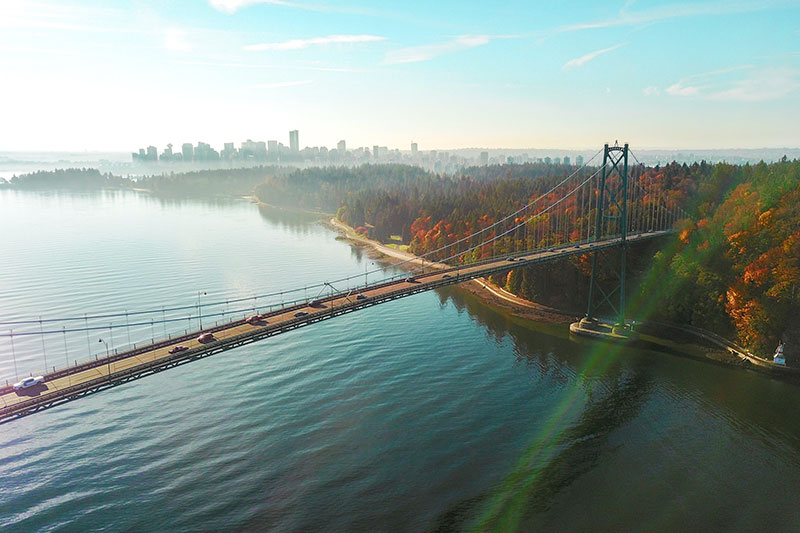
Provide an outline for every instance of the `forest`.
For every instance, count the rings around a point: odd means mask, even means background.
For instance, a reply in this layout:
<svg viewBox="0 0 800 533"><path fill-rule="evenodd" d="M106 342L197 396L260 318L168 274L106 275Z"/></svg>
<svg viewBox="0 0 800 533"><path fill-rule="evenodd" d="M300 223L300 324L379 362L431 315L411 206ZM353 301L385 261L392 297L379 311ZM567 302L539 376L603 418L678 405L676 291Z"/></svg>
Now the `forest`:
<svg viewBox="0 0 800 533"><path fill-rule="evenodd" d="M67 189L90 190L104 188L132 188L132 180L108 173L101 173L98 169L88 168L68 168L49 171L39 171L12 177L4 186L9 188L30 189Z"/></svg>
<svg viewBox="0 0 800 533"><path fill-rule="evenodd" d="M800 161L789 161L785 159L776 163L739 166L718 163L706 178L697 180L689 176L697 193L691 201L691 220L682 221L674 241L655 254L652 270L644 280L635 305L638 312L655 314L673 322L692 324L725 334L735 333L741 343L763 354L770 354L781 340L787 343L787 359L797 360L797 347L800 342L800 294L797 289L800 278ZM651 301L660 302L656 310L651 309Z"/></svg>
<svg viewBox="0 0 800 533"><path fill-rule="evenodd" d="M12 177L4 186L8 188L58 190L137 189L146 190L161 196L234 196L251 194L256 186L270 179L286 174L291 169L275 166L258 166L246 168L205 170L144 176L135 178L119 176L109 173L102 173L92 168L74 168L39 171Z"/></svg>

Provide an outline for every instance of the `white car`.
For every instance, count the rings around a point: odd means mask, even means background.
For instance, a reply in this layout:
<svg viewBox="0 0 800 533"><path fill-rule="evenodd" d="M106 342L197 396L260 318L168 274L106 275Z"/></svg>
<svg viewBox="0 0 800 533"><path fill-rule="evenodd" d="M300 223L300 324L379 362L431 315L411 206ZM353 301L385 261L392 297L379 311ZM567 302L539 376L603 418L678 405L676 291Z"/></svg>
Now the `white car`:
<svg viewBox="0 0 800 533"><path fill-rule="evenodd" d="M44 383L45 380L43 376L38 376L34 377L30 377L26 378L19 382L14 384L13 387L14 390L19 390L27 388L34 386L38 384Z"/></svg>

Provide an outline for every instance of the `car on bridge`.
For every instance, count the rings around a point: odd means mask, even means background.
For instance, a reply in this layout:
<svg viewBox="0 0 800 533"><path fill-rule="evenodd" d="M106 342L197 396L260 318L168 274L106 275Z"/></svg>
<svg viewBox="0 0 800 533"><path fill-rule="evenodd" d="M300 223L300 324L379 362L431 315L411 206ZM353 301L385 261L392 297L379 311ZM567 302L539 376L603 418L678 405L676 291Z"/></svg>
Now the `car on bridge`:
<svg viewBox="0 0 800 533"><path fill-rule="evenodd" d="M169 353L172 354L180 353L189 349L187 346L182 345L178 345L168 350Z"/></svg>
<svg viewBox="0 0 800 533"><path fill-rule="evenodd" d="M363 294L358 294L356 298L358 300L365 300L369 297Z"/></svg>
<svg viewBox="0 0 800 533"><path fill-rule="evenodd" d="M410 283L418 283L418 281L414 276L410 276L405 279L405 282Z"/></svg>
<svg viewBox="0 0 800 533"><path fill-rule="evenodd" d="M205 343L210 342L216 340L212 332L205 332L207 333L203 333L197 337L197 341L201 343Z"/></svg>
<svg viewBox="0 0 800 533"><path fill-rule="evenodd" d="M301 317L306 316L310 313L302 311L301 311L294 313L294 317Z"/></svg>
<svg viewBox="0 0 800 533"><path fill-rule="evenodd" d="M446 273L442 275L442 279L447 279L451 278L451 275Z"/></svg>
<svg viewBox="0 0 800 533"><path fill-rule="evenodd" d="M324 304L322 299L316 299L312 301L309 304L310 307L316 307L314 308L324 307Z"/></svg>
<svg viewBox="0 0 800 533"><path fill-rule="evenodd" d="M265 315L259 314L255 314L246 318L246 322L249 324L257 324L264 323L266 322L265 317L266 319Z"/></svg>
<svg viewBox="0 0 800 533"><path fill-rule="evenodd" d="M28 388L40 384L44 383L45 380L43 376L38 376L34 377L29 377L24 379L17 383L13 384L13 390L19 390Z"/></svg>

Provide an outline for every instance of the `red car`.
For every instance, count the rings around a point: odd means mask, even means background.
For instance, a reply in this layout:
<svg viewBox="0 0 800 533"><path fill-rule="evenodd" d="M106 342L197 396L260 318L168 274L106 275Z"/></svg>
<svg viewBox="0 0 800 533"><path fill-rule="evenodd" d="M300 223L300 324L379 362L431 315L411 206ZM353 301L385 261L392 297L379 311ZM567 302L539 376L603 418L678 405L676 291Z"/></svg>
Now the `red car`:
<svg viewBox="0 0 800 533"><path fill-rule="evenodd" d="M265 316L260 314L256 314L246 318L246 322L249 324L256 324L260 323L265 322Z"/></svg>
<svg viewBox="0 0 800 533"><path fill-rule="evenodd" d="M169 353L172 354L179 353L185 351L189 349L187 346L181 345L179 345L169 349Z"/></svg>
<svg viewBox="0 0 800 533"><path fill-rule="evenodd" d="M201 343L205 343L210 342L216 340L213 334L214 333L206 332L208 333L203 333L197 337L197 341Z"/></svg>

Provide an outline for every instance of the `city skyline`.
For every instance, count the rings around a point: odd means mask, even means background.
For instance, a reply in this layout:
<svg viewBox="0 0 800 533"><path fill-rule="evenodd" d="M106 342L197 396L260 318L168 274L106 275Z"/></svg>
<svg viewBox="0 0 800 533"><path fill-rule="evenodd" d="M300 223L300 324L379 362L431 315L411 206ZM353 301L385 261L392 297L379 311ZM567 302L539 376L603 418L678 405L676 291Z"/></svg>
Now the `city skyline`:
<svg viewBox="0 0 800 533"><path fill-rule="evenodd" d="M329 149L325 146L309 146L299 149L299 130L290 130L288 147L278 140L256 141L248 139L236 147L234 142L225 142L222 150L217 151L213 146L199 140L195 147L190 141L179 146L169 142L160 152L157 146L149 145L131 153L132 163L136 165L173 164L230 164L248 165L256 163L267 163L285 165L357 165L367 163L401 163L414 165L438 172L454 172L474 165L486 166L490 164L537 163L571 166L571 156L553 157L542 154L538 158L520 150L512 150L510 154L504 154L502 149L494 149L490 158L490 153L481 149L464 149L452 151L433 149L420 151L417 143L411 142L408 150L377 145L352 148L348 150L346 140L340 140L335 147ZM583 155L576 153L575 164L582 167L584 160ZM483 150L470 155L463 152Z"/></svg>
<svg viewBox="0 0 800 533"><path fill-rule="evenodd" d="M59 2L10 0L0 4L0 57L7 80L0 89L6 112L0 143L7 150L127 150L151 142L163 145L176 138L200 138L217 146L232 138L275 138L293 129L307 131L307 146L333 146L344 137L354 146L407 146L409 138L423 146L505 148L591 148L613 138L625 138L644 148L691 148L799 147L800 95L800 32L796 25L800 9L796 2L773 0L700 1L695 3L620 1L607 6L586 2L536 6L520 1L497 5L406 2L385 4L378 8L361 1L312 4L258 0L190 0L165 3L91 0Z"/></svg>

